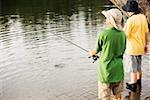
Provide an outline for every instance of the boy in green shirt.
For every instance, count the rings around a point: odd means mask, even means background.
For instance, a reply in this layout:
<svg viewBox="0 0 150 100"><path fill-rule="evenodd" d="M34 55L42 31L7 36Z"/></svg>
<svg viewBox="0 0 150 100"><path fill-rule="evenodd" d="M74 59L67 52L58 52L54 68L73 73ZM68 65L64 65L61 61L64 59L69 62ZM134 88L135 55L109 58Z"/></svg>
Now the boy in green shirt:
<svg viewBox="0 0 150 100"><path fill-rule="evenodd" d="M96 48L90 51L89 52L89 56L91 56L95 55L100 52L101 52L99 56L100 56L99 66L98 73L98 78L99 78L98 82L99 90L98 88L99 94L98 94L102 99L103 100L110 100L111 94L112 91L113 95L113 100L121 100L121 93L123 90L124 71L123 64L123 55L125 50L126 44L126 38L125 34L122 30L121 24L122 18L122 14L120 10L116 9L112 9L107 11L102 11L102 13L106 18L106 23L108 26L108 28L107 28L100 33L97 38L96 47Z"/></svg>

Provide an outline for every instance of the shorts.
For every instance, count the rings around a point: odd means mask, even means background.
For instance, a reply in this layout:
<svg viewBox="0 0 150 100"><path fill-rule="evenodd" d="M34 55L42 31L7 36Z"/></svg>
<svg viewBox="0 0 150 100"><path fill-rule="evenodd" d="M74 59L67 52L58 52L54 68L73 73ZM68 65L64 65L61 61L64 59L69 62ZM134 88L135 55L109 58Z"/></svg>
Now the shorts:
<svg viewBox="0 0 150 100"><path fill-rule="evenodd" d="M121 95L121 94L123 91L123 81L119 81L121 82L109 83L104 83L98 82L98 95L99 99L106 100L110 100L111 96L111 92L113 95Z"/></svg>
<svg viewBox="0 0 150 100"><path fill-rule="evenodd" d="M136 55L127 55L127 65L129 72L141 72L141 66L142 60L142 56L140 55L134 56Z"/></svg>

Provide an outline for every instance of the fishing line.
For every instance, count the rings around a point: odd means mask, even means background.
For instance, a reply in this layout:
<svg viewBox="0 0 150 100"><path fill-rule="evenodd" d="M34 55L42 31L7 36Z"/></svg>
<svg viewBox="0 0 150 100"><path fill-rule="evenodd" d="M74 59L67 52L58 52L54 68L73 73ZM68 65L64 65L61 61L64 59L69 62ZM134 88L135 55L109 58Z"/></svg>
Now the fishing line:
<svg viewBox="0 0 150 100"><path fill-rule="evenodd" d="M88 50L78 45L70 40L65 38L65 37L62 36L62 32L61 35L55 34L57 32L53 33L52 34L54 35L61 38L66 41L75 46L86 52L90 52ZM98 55L94 55L93 56L92 55L93 63L100 57ZM87 58L91 58L92 57L89 57Z"/></svg>
<svg viewBox="0 0 150 100"><path fill-rule="evenodd" d="M86 52L88 52L88 50L82 47L71 41L57 34L51 33L54 35L61 38L66 41L77 47Z"/></svg>

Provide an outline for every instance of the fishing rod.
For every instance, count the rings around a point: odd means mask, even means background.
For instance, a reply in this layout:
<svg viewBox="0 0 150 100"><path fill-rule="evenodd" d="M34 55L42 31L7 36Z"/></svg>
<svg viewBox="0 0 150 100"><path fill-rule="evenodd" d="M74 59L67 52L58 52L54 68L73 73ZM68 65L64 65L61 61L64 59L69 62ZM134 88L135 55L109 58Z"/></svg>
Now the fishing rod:
<svg viewBox="0 0 150 100"><path fill-rule="evenodd" d="M51 33L54 35L56 35L64 40L68 42L81 49L86 52L88 52L88 50L78 45L67 39L63 37L58 35L59 34L55 34Z"/></svg>
<svg viewBox="0 0 150 100"><path fill-rule="evenodd" d="M80 46L68 39L64 38L64 37L54 33L51 33L54 35L61 38L66 41L75 46L86 52L90 52L88 50ZM94 55L92 56L93 62L94 64L95 60L96 62L99 57L98 55ZM90 58L91 58L91 56L87 57Z"/></svg>

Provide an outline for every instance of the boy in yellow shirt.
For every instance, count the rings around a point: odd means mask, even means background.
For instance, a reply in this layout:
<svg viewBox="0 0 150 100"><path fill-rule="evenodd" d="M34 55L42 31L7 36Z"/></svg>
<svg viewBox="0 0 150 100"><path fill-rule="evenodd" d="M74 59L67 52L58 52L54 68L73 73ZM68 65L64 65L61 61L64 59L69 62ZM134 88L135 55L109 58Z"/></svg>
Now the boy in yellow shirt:
<svg viewBox="0 0 150 100"><path fill-rule="evenodd" d="M126 32L127 42L126 49L126 53L129 58L127 59L130 61L129 64L130 70L131 80L130 82L125 85L127 85L126 88L132 91L136 91L137 85L137 84L141 86L141 77L142 73L141 69L142 55L145 53L147 40L149 30L148 28L148 24L145 15L141 14L139 9L138 4L135 0L128 0L126 4L122 7L124 11L128 12L127 13L130 17L128 18L124 28L125 34Z"/></svg>

